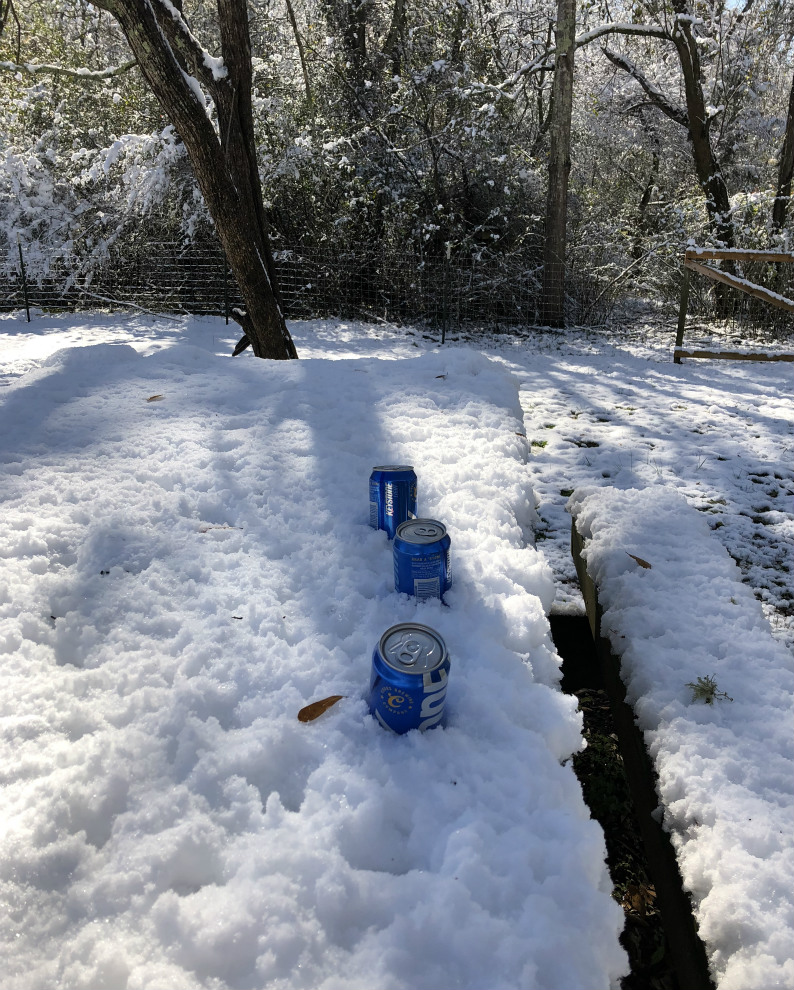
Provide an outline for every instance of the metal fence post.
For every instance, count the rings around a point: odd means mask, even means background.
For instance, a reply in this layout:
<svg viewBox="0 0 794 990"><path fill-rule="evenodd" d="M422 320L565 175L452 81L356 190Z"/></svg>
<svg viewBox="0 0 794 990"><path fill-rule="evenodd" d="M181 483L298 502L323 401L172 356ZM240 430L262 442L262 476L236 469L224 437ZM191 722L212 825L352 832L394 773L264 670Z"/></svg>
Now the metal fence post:
<svg viewBox="0 0 794 990"><path fill-rule="evenodd" d="M228 261L224 250L223 261L223 277L224 299L224 312L226 325L229 325L229 308L228 285Z"/></svg>
<svg viewBox="0 0 794 990"><path fill-rule="evenodd" d="M26 310L27 322L31 322L26 274L22 249L19 235L17 235L17 240L20 263L23 291L23 296Z"/></svg>
<svg viewBox="0 0 794 990"><path fill-rule="evenodd" d="M449 274L451 251L451 243L447 241L446 246L444 262L443 292L442 307L442 328L441 343L444 344L449 321Z"/></svg>

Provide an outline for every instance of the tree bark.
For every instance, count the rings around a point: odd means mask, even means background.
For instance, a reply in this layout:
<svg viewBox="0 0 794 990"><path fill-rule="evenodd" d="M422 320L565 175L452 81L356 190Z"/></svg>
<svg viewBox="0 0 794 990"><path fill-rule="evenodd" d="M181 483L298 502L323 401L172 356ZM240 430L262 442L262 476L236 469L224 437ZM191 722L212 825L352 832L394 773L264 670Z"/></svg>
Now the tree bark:
<svg viewBox="0 0 794 990"><path fill-rule="evenodd" d="M305 55L305 51L302 39L299 30L293 6L290 0L285 0L288 15L298 51L304 82L307 103L310 108L313 104L312 91Z"/></svg>
<svg viewBox="0 0 794 990"><path fill-rule="evenodd" d="M382 55L390 64L393 77L400 77L402 70L402 53L401 48L404 34L406 19L406 0L395 0L389 30L382 49Z"/></svg>
<svg viewBox="0 0 794 990"><path fill-rule="evenodd" d="M541 321L545 326L564 327L566 231L567 217L568 182L571 165L570 148L575 40L575 0L558 0L556 34L556 53L552 94L549 167L545 223Z"/></svg>
<svg viewBox="0 0 794 990"><path fill-rule="evenodd" d="M635 233L632 249L632 257L638 261L643 255L643 237L647 228L647 208L650 202L658 180L660 165L660 154L657 140L652 153L652 161L650 173L646 182L637 210Z"/></svg>
<svg viewBox="0 0 794 990"><path fill-rule="evenodd" d="M779 231L783 229L785 224L788 206L791 197L792 181L794 174L794 79L793 77L789 101L785 133L780 158L776 196L773 204L772 219L773 228Z"/></svg>
<svg viewBox="0 0 794 990"><path fill-rule="evenodd" d="M678 20L672 34L672 39L678 53L684 81L688 127L697 177L706 199L706 207L717 239L724 247L733 247L736 242L727 186L712 147L710 135L710 117L707 111L703 88L699 49L692 31L691 22L682 16ZM676 4L677 13L685 14L684 7Z"/></svg>
<svg viewBox="0 0 794 990"><path fill-rule="evenodd" d="M684 82L686 109L676 105L648 80L633 62L624 56L605 47L604 54L613 63L635 79L654 105L673 121L687 129L691 145L696 177L705 197L707 213L717 239L727 247L734 247L735 240L728 191L711 144L710 131L710 119L706 110L697 45L688 22L677 23L672 35L667 38L676 46Z"/></svg>
<svg viewBox="0 0 794 990"><path fill-rule="evenodd" d="M372 8L370 0L323 0L322 4L327 22L331 31L340 38L346 63L345 70L345 78L353 89L351 107L355 118L361 112L357 102L361 99L369 69L367 46L367 20Z"/></svg>
<svg viewBox="0 0 794 990"><path fill-rule="evenodd" d="M218 19L221 41L222 64L209 59L188 28L177 7L162 0L100 0L94 5L108 11L118 22L148 84L185 144L197 181L245 303L245 311L234 314L257 357L281 359L297 358L297 352L283 317L269 239L256 158L252 106L252 64L246 0L218 0ZM208 117L201 86L211 95L218 112L218 131Z"/></svg>

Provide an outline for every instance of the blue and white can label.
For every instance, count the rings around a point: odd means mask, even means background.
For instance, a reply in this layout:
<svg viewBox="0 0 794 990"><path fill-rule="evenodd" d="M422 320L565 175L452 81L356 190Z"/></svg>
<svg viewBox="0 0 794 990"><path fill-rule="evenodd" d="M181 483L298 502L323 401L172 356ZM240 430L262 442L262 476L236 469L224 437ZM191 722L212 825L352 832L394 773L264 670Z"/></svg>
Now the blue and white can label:
<svg viewBox="0 0 794 990"><path fill-rule="evenodd" d="M414 519L400 525L396 531L393 548L395 591L415 596L419 600L442 597L452 585L451 570L451 540L443 524L433 519Z"/></svg>
<svg viewBox="0 0 794 990"><path fill-rule="evenodd" d="M424 730L438 724L443 716L446 698L450 660L445 644L440 635L429 627L415 623L404 623L392 627L384 633L373 652L369 694L370 711L382 726L400 735L414 728Z"/></svg>
<svg viewBox="0 0 794 990"><path fill-rule="evenodd" d="M373 468L369 482L369 500L370 524L373 528L386 530L389 539L393 539L397 528L402 522L415 518L417 510L417 478L412 465L382 465Z"/></svg>

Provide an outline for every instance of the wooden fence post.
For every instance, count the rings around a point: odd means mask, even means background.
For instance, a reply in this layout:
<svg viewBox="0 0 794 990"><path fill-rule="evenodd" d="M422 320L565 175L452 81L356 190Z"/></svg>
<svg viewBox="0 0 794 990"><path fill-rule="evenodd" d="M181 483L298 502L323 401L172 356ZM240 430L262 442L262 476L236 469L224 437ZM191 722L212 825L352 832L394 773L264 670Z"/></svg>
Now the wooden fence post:
<svg viewBox="0 0 794 990"><path fill-rule="evenodd" d="M685 266L683 270L683 275L677 332L674 356L674 363L679 364L682 362L678 352L682 346L683 342L690 285L690 269Z"/></svg>

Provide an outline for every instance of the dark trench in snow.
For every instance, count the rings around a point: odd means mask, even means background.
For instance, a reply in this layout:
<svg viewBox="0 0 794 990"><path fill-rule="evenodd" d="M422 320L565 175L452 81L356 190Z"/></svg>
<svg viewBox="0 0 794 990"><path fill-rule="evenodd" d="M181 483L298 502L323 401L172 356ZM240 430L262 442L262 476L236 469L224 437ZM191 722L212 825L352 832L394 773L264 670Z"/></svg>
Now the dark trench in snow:
<svg viewBox="0 0 794 990"><path fill-rule="evenodd" d="M587 749L573 757L573 765L592 815L604 830L613 895L623 908L626 920L621 942L628 953L631 970L621 982L621 990L713 990L704 948L699 938L688 895L683 890L674 852L665 832L652 814L658 805L652 768L619 676L619 663L604 640L596 647L587 615L552 614L549 618L553 640L562 661L562 691L577 697L583 716Z"/></svg>

